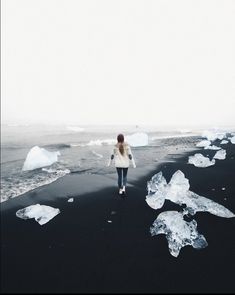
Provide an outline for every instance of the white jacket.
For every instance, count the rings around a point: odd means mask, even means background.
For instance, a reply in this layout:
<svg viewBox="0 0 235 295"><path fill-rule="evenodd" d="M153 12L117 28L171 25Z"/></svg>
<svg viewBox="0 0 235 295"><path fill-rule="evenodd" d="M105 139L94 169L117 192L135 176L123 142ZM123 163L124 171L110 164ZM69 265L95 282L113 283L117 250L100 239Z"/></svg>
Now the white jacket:
<svg viewBox="0 0 235 295"><path fill-rule="evenodd" d="M130 146L126 143L123 143L124 149L124 154L122 155L119 150L118 144L116 144L113 151L115 167L120 168L128 168L130 164L129 154L130 155L131 155L133 160L133 157ZM134 164L133 165L134 167Z"/></svg>

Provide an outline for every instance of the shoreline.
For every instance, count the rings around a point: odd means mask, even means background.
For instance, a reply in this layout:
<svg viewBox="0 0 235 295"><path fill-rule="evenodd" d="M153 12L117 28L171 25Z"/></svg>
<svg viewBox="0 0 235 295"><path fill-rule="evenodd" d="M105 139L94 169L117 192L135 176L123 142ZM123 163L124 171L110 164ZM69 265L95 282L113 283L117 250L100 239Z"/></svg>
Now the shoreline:
<svg viewBox="0 0 235 295"><path fill-rule="evenodd" d="M116 184L116 171L111 175L67 175L50 184L5 202L1 203L2 245L2 292L27 293L31 292L68 293L141 293L216 292L234 293L235 288L233 282L233 269L235 253L235 239L232 234L235 228L235 220L217 217L208 213L200 212L195 215L198 225L198 231L205 235L209 245L204 249L198 250L188 247L183 247L177 259L172 257L169 252L167 242L164 235L152 237L149 232L150 227L160 212L168 210L179 210L179 206L167 200L161 210L152 210L145 201L147 181L156 173L162 171L168 182L173 172L179 169L184 172L190 183L190 190L203 196L210 198L235 212L235 186L231 176L235 176L234 165L235 146L230 144L227 159L216 162L215 166L204 168L197 168L186 163L188 156L197 152L213 155L214 151L198 149L184 153L174 161L156 163L155 169L144 170L141 179L132 174L135 170L131 169L128 174L129 183L134 186L128 185L128 198L122 198L117 195ZM23 220L16 217L15 213L18 209L36 203L40 200L44 204L60 209L61 213L41 227L34 219ZM88 189L92 178L92 185L96 187L96 191L84 191L79 195L74 195L78 188L78 178ZM74 197L74 203L66 202L69 197ZM220 189L226 187L225 192ZM226 194L228 199L223 200Z"/></svg>

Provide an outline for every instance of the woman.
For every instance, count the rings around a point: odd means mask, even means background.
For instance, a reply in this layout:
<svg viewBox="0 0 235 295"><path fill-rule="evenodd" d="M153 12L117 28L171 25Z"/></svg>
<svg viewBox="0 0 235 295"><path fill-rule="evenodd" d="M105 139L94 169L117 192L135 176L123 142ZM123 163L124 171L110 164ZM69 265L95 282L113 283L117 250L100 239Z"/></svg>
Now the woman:
<svg viewBox="0 0 235 295"><path fill-rule="evenodd" d="M120 133L117 137L117 143L114 148L113 152L111 156L111 160L115 159L114 160L116 169L117 170L118 178L119 195L126 195L126 191L127 175L129 165L131 159L134 168L136 167L132 154L130 146L126 143L124 141L124 135Z"/></svg>

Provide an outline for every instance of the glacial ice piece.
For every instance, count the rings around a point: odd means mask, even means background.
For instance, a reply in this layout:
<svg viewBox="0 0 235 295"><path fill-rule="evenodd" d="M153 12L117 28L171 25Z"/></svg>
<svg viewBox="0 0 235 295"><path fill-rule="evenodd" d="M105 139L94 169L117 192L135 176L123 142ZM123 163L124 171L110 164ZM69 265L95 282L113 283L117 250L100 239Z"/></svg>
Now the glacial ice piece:
<svg viewBox="0 0 235 295"><path fill-rule="evenodd" d="M216 150L220 150L221 148L214 145L211 145L206 147L203 149Z"/></svg>
<svg viewBox="0 0 235 295"><path fill-rule="evenodd" d="M60 213L60 211L58 208L54 208L49 206L37 204L36 205L32 205L19 210L16 212L16 216L23 219L28 219L35 218L36 221L41 225L45 224L46 223L56 216L56 215Z"/></svg>
<svg viewBox="0 0 235 295"><path fill-rule="evenodd" d="M144 133L134 133L134 134L126 136L126 139L125 137L126 142L128 142L130 146L134 147L147 146L148 144L148 134Z"/></svg>
<svg viewBox="0 0 235 295"><path fill-rule="evenodd" d="M165 199L167 199L177 204L181 205L185 204L186 206L183 213L184 215L188 214L193 215L197 212L208 212L217 216L228 218L235 217L235 215L229 210L223 206L205 197L199 195L189 190L190 186L189 182L182 171L178 170L173 175L171 179L167 185L167 183L161 172L154 175L147 185L148 190L148 194L146 197L146 201L149 206L154 209L157 209L162 207L164 203Z"/></svg>
<svg viewBox="0 0 235 295"><path fill-rule="evenodd" d="M211 143L211 141L207 140L203 140L196 144L197 147L206 147L210 145Z"/></svg>
<svg viewBox="0 0 235 295"><path fill-rule="evenodd" d="M235 144L235 136L231 137L233 138L230 138L231 143L234 144Z"/></svg>
<svg viewBox="0 0 235 295"><path fill-rule="evenodd" d="M224 160L226 157L226 150L222 149L218 151L217 151L213 158L216 159L220 160Z"/></svg>
<svg viewBox="0 0 235 295"><path fill-rule="evenodd" d="M34 146L28 153L22 169L23 171L32 170L43 167L48 166L52 164L58 160L58 155L59 157L60 153L59 151L54 152L50 152L43 148L37 147L39 146Z"/></svg>
<svg viewBox="0 0 235 295"><path fill-rule="evenodd" d="M222 140L220 144L226 144L230 141L227 140Z"/></svg>
<svg viewBox="0 0 235 295"><path fill-rule="evenodd" d="M219 132L207 130L205 130L204 132L203 130L202 137L206 138L211 141L213 141L217 139L220 139L221 140L226 137L226 132Z"/></svg>
<svg viewBox="0 0 235 295"><path fill-rule="evenodd" d="M179 254L182 247L189 245L197 249L205 248L208 244L204 236L198 233L197 228L197 224L195 220L188 222L183 219L183 214L176 211L167 211L160 213L150 229L150 232L152 236L161 234L165 234L168 241L168 245L171 256L177 257Z"/></svg>
<svg viewBox="0 0 235 295"><path fill-rule="evenodd" d="M73 202L74 200L74 198L69 198L67 202Z"/></svg>
<svg viewBox="0 0 235 295"><path fill-rule="evenodd" d="M189 155L188 164L192 164L197 167L201 167L203 168L211 166L215 164L215 160L213 158L210 162L210 159L208 157L204 157L202 154L198 153L194 154L196 155L190 156Z"/></svg>

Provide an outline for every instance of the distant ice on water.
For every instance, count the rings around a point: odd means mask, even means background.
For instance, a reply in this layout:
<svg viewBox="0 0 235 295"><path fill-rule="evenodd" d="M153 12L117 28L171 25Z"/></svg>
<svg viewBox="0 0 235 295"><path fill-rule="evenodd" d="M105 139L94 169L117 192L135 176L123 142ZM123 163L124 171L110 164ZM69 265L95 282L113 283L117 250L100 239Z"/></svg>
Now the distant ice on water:
<svg viewBox="0 0 235 295"><path fill-rule="evenodd" d="M235 136L231 137L233 138L230 138L231 143L234 144L235 144Z"/></svg>
<svg viewBox="0 0 235 295"><path fill-rule="evenodd" d="M139 132L135 133L131 135L127 135L125 138L125 140L130 146L135 147L147 146L148 144L149 139L148 138L148 134L146 133Z"/></svg>
<svg viewBox="0 0 235 295"><path fill-rule="evenodd" d="M226 144L230 141L227 140L222 140L220 144Z"/></svg>
<svg viewBox="0 0 235 295"><path fill-rule="evenodd" d="M203 140L199 142L195 145L198 147L205 147L210 146L211 142L212 141L207 140Z"/></svg>
<svg viewBox="0 0 235 295"><path fill-rule="evenodd" d="M150 232L152 236L161 234L165 234L168 241L168 247L171 255L175 257L179 255L181 248L189 245L197 249L205 248L208 244L204 236L198 233L197 228L197 224L195 220L188 222L184 220L183 214L176 211L167 211L160 213L150 229Z"/></svg>
<svg viewBox="0 0 235 295"><path fill-rule="evenodd" d="M221 148L217 146L213 145L209 145L211 146L207 146L203 149L214 150L220 150Z"/></svg>
<svg viewBox="0 0 235 295"><path fill-rule="evenodd" d="M29 219L33 218L41 225L43 225L49 221L53 218L58 214L60 213L60 210L58 208L54 208L49 206L37 204L36 205L32 205L19 210L16 212L16 216L23 219Z"/></svg>

